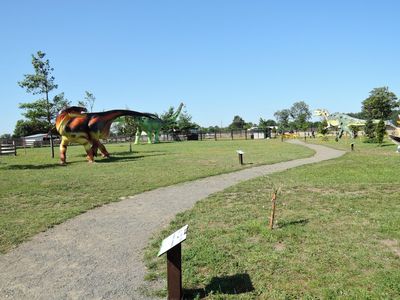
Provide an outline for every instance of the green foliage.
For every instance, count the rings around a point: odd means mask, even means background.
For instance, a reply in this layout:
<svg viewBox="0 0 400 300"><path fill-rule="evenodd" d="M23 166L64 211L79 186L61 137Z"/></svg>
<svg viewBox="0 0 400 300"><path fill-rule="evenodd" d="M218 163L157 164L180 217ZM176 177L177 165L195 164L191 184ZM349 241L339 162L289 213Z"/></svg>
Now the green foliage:
<svg viewBox="0 0 400 300"><path fill-rule="evenodd" d="M195 129L199 128L199 125L195 124L197 123L192 122L192 117L185 109L179 116L177 123L178 130L183 133L188 133L191 129Z"/></svg>
<svg viewBox="0 0 400 300"><path fill-rule="evenodd" d="M25 79L17 83L23 88L25 88L28 93L46 95L54 89L57 89L57 86L54 82L54 78L51 74L54 69L51 67L48 59L44 60L46 54L40 51L38 51L36 55L32 55L32 63L34 70L35 74L25 74L24 77Z"/></svg>
<svg viewBox="0 0 400 300"><path fill-rule="evenodd" d="M274 126L278 126L277 125L276 121L270 119L266 120L265 120L262 118L260 118L258 126L259 128L264 129L268 127Z"/></svg>
<svg viewBox="0 0 400 300"><path fill-rule="evenodd" d="M290 115L292 119L294 124L295 130L307 130L308 126L308 121L311 117L311 112L308 105L303 101L298 101L300 102L295 102L290 109Z"/></svg>
<svg viewBox="0 0 400 300"><path fill-rule="evenodd" d="M59 110L63 108L69 104L69 101L64 98L64 93L57 95L50 101L49 94L52 90L57 89L57 86L54 82L54 76L52 76L52 72L54 69L50 66L49 59L45 60L44 58L46 54L40 51L38 51L36 55L32 55L32 63L34 70L34 74L24 74L24 80L18 82L19 86L26 89L27 93L42 95L43 97L33 102L20 104L20 108L27 110L23 115L30 121L24 125L33 124L37 125L47 122L47 125L41 128L42 132L50 132L51 137L51 131L53 127L53 123ZM50 138L51 144L52 157L54 157L53 140ZM16 129L17 133L21 134L20 129ZM35 131L32 128L31 131Z"/></svg>
<svg viewBox="0 0 400 300"><path fill-rule="evenodd" d="M376 134L377 142L382 145L384 137L386 133L386 129L385 122L381 119L377 125L376 126Z"/></svg>
<svg viewBox="0 0 400 300"><path fill-rule="evenodd" d="M308 105L304 101L300 101L293 104L290 109L286 109L280 110L274 113L276 119L278 124L278 130L282 132L291 130L295 131L299 130L304 131L309 128L309 122L308 122L311 117L311 112Z"/></svg>
<svg viewBox="0 0 400 300"><path fill-rule="evenodd" d="M365 142L369 142L370 143L375 141L375 126L371 118L367 118L366 121L364 128L364 130L366 138Z"/></svg>
<svg viewBox="0 0 400 300"><path fill-rule="evenodd" d="M319 124L317 128L317 133L320 134L324 135L325 136L328 132L328 127L327 129L328 124L326 120L324 118Z"/></svg>
<svg viewBox="0 0 400 300"><path fill-rule="evenodd" d="M394 109L399 106L398 99L396 95L393 92L389 91L388 87L381 87L379 88L375 88L370 92L370 96L362 102L362 113L367 117L373 119L389 119L391 116Z"/></svg>
<svg viewBox="0 0 400 300"><path fill-rule="evenodd" d="M229 129L234 130L244 129L246 124L246 122L240 116L236 115L236 117L235 115L232 122L229 126Z"/></svg>
<svg viewBox="0 0 400 300"><path fill-rule="evenodd" d="M77 105L81 107L85 107L89 112L93 112L93 110L94 104L96 100L95 96L91 93L87 91L85 91L85 93L84 100L82 100L78 101Z"/></svg>
<svg viewBox="0 0 400 300"><path fill-rule="evenodd" d="M288 109L285 109L277 111L274 113L274 117L276 118L278 126L278 129L281 133L282 132L289 130L290 126L289 128L290 110Z"/></svg>
<svg viewBox="0 0 400 300"><path fill-rule="evenodd" d="M14 133L12 134L16 137L22 137L40 133L48 132L49 128L47 121L22 120L18 120L15 126Z"/></svg>

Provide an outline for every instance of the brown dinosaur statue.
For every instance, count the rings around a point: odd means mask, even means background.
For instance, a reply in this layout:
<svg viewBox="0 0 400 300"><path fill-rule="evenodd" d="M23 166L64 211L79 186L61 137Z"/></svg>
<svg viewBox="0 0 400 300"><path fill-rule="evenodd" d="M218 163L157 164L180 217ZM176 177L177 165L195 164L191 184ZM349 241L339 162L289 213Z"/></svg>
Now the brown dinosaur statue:
<svg viewBox="0 0 400 300"><path fill-rule="evenodd" d="M110 157L104 145L99 140L109 137L110 128L113 121L117 118L123 116L144 117L152 119L153 118L157 118L155 115L147 113L143 113L130 110L113 110L102 112L87 113L86 108L76 106L72 106L60 111L56 119L56 129L62 137L60 145L60 156L61 164L66 164L66 155L67 147L70 143L75 142L83 145L86 151L88 161L93 162L98 148L104 157Z"/></svg>

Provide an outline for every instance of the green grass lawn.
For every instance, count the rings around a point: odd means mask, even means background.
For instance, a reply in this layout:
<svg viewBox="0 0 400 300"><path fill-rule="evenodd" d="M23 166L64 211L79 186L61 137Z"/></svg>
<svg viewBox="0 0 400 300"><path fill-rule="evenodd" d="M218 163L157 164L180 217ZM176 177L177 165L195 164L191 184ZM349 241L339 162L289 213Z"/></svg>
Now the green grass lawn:
<svg viewBox="0 0 400 300"><path fill-rule="evenodd" d="M183 282L186 298L236 299L400 299L400 154L395 153L396 146L390 143L384 144L382 148L372 144L365 144L357 140L355 150L338 159L301 167L248 181L227 189L197 203L193 209L178 215L169 227L155 237L146 252L145 258L149 271L146 279L154 281L165 279L166 257L157 258L156 254L162 238L185 224L189 224L188 238L183 244ZM281 185L282 191L278 197L276 227L273 231L268 229L271 201L271 189ZM322 142L316 142L350 150L350 140ZM160 295L165 295L165 289L148 291Z"/></svg>
<svg viewBox="0 0 400 300"><path fill-rule="evenodd" d="M90 209L129 196L148 190L181 182L232 171L261 164L266 164L303 157L310 156L314 153L308 149L274 140L241 140L236 141L213 141L170 143L164 143L153 145L139 145L133 147L134 153L129 153L129 144L112 144L106 145L112 156L111 159L96 159L96 164L87 164L82 146L68 147L68 165L64 167L58 165L58 158L50 159L50 148L41 148L18 150L18 156L0 156L0 252L4 253L33 235ZM245 151L245 166L239 166L236 149Z"/></svg>

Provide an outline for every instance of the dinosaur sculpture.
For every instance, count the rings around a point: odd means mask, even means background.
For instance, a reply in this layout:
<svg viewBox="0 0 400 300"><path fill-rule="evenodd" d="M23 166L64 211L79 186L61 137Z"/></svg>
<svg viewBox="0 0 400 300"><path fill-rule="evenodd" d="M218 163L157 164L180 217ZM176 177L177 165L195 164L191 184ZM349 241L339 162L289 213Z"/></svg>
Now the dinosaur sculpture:
<svg viewBox="0 0 400 300"><path fill-rule="evenodd" d="M164 121L159 118L150 118L146 116L142 116L134 117L137 128L134 144L138 144L142 131L146 132L147 136L147 140L148 144L151 144L153 135L154 135L154 143L159 143L159 133L163 124L167 123L174 122L179 115L185 103L180 103L175 113L172 114L167 121Z"/></svg>
<svg viewBox="0 0 400 300"><path fill-rule="evenodd" d="M396 152L400 153L400 127L396 127L395 131L391 134L389 134L389 138L396 144L397 144L397 150ZM398 117L397 124L400 125L400 115L398 115Z"/></svg>
<svg viewBox="0 0 400 300"><path fill-rule="evenodd" d="M99 148L104 158L105 157L109 157L109 154L100 140L108 137L112 122L118 117L123 116L144 117L150 120L157 119L156 115L128 110L112 110L103 112L87 113L85 108L76 106L72 106L60 111L56 119L56 129L62 137L62 140L60 144L60 156L61 164L66 164L66 153L69 143L75 142L83 145L86 151L88 161L93 162Z"/></svg>
<svg viewBox="0 0 400 300"><path fill-rule="evenodd" d="M333 127L337 127L338 129L335 140L338 141L342 136L345 131L354 139L354 133L350 126L365 126L366 122L365 120L360 119L341 113L335 113L331 114L326 110L322 109L318 109L314 111L314 116L322 116L326 120L328 125L327 128ZM373 120L374 123L378 123L380 120Z"/></svg>

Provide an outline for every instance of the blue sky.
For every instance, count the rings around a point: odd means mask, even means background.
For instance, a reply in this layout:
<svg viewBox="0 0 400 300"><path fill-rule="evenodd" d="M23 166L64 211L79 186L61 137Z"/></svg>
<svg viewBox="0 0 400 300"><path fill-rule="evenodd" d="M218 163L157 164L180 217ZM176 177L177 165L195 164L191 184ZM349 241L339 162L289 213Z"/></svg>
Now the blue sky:
<svg viewBox="0 0 400 300"><path fill-rule="evenodd" d="M161 113L183 101L196 123L203 126L230 124L235 115L240 115L245 121L258 122L259 118L272 118L275 111L290 107L295 101L305 101L311 109L325 108L330 111L353 112L360 111L362 102L374 87L389 86L390 90L400 96L400 22L399 17L400 1L244 1L231 0L195 1L74 1L2 1L0 13L0 89L1 109L0 134L13 132L16 121L22 118L18 104L36 99L17 85L25 74L33 73L30 56L38 50L45 52L55 70L53 74L59 87L55 93L64 92L66 97L75 104L84 97L85 89L96 96L95 111L128 107L132 110Z"/></svg>

